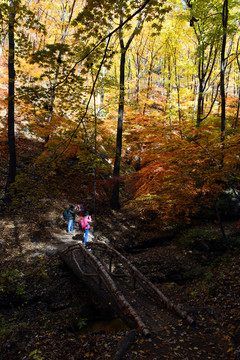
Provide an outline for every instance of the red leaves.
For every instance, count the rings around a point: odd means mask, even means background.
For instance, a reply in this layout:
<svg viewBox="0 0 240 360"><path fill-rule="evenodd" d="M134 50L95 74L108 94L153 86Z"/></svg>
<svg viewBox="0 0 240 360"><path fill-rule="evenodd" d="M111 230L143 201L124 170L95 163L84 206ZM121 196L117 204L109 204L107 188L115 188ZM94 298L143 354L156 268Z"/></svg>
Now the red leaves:
<svg viewBox="0 0 240 360"><path fill-rule="evenodd" d="M216 139L215 124L211 123L199 129L188 127L185 128L185 132L179 133L177 126L169 133L169 128L159 129L153 124L147 130L142 128L142 133L146 135L144 145L142 143L142 151L139 151L138 158L141 159L140 170L134 173L129 177L128 182L129 190L134 200L132 204L142 212L152 210L156 212L163 223L167 224L185 218L186 221L190 214L197 211L202 204L206 205L214 200L226 185L228 181L228 174L236 173L235 167L238 162L236 147L239 140L238 135L232 136L225 142L224 149L221 145L219 135Z"/></svg>

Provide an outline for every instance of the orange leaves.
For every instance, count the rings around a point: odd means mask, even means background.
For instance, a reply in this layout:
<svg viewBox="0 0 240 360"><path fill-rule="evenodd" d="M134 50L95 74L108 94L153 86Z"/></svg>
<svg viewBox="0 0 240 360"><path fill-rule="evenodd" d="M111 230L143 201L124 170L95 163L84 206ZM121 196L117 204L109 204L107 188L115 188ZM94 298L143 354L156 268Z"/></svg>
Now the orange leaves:
<svg viewBox="0 0 240 360"><path fill-rule="evenodd" d="M129 190L131 193L133 206L141 212L153 210L159 218L163 226L175 221L186 220L204 204L211 204L218 195L225 187L228 182L229 176L233 179L231 174L236 173L236 167L238 167L238 175L240 170L239 145L239 135L230 136L222 147L215 132L216 128L214 123L208 124L199 129L189 127L184 131L179 132L176 126L173 131L169 132L169 128L157 129L153 123L148 134L143 130L146 135L146 140L142 149L138 156L141 160L141 169L131 175L128 181Z"/></svg>
<svg viewBox="0 0 240 360"><path fill-rule="evenodd" d="M229 97L227 98L226 99L226 105L231 108L231 107L236 109L238 101L238 98L236 97Z"/></svg>

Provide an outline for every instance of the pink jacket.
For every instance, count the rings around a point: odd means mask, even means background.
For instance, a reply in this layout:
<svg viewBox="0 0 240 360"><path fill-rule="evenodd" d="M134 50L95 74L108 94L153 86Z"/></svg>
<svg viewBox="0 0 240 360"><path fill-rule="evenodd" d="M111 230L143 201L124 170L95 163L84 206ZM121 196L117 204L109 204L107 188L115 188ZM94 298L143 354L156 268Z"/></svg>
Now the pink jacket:
<svg viewBox="0 0 240 360"><path fill-rule="evenodd" d="M83 229L89 229L90 227L90 225L89 225L92 221L92 219L90 215L86 215L88 216L84 216L83 219L82 219L78 222L81 223Z"/></svg>

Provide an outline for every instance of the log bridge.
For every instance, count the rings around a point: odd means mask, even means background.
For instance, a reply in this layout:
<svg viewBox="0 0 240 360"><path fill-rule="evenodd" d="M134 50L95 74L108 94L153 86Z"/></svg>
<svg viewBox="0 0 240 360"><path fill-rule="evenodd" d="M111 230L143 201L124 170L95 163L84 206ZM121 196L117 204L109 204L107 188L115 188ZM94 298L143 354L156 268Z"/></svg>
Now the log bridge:
<svg viewBox="0 0 240 360"><path fill-rule="evenodd" d="M138 329L147 337L151 336L152 331L157 331L157 323L154 323L154 314L161 312L163 307L170 309L170 313L174 312L190 324L195 322L189 315L172 302L145 276L127 259L117 250L103 242L97 241L89 243L85 246L80 243L65 247L59 251L61 257L66 264L70 267L77 277L81 279L91 290L99 295L106 303L110 304L114 310L130 328Z"/></svg>

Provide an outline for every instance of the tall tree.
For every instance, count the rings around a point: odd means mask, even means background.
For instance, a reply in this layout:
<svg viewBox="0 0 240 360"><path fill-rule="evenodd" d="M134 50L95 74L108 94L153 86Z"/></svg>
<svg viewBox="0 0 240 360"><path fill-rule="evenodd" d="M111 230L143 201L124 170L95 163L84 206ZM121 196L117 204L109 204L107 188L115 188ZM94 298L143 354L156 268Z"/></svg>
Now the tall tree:
<svg viewBox="0 0 240 360"><path fill-rule="evenodd" d="M8 116L8 132L9 154L9 165L8 176L5 191L7 200L10 200L9 188L11 184L15 182L16 172L16 157L15 134L15 73L15 35L14 30L15 24L16 8L18 1L16 0L10 0L9 12L8 31L9 46L8 63Z"/></svg>
<svg viewBox="0 0 240 360"><path fill-rule="evenodd" d="M119 39L121 51L120 62L120 80L119 99L118 120L117 129L116 150L114 166L113 174L114 180L114 185L113 192L111 200L111 205L112 209L116 209L116 210L120 209L119 197L120 181L119 176L120 178L120 170L122 147L123 120L124 109L125 91L125 73L126 53L136 33L136 32L143 20L144 19L139 20L134 30L127 41L126 45L124 45L123 32L122 23L123 25L123 19L121 16L120 20Z"/></svg>
<svg viewBox="0 0 240 360"><path fill-rule="evenodd" d="M237 85L237 93L238 97L237 106L237 110L235 120L233 125L234 129L236 129L238 124L238 120L240 107L240 85L238 84ZM237 42L236 51L236 55L238 70L239 70L238 79L239 80L240 69L240 67L239 52L238 54L239 48L240 37L239 35ZM238 83L240 82L238 80Z"/></svg>
<svg viewBox="0 0 240 360"><path fill-rule="evenodd" d="M123 120L124 111L125 89L125 71L126 53L134 37L140 30L140 28L145 20L151 21L158 13L157 23L158 24L154 23L155 26L159 31L161 27L159 25L163 19L163 15L170 9L166 8L163 8L163 3L156 4L149 1L147 1L138 9L143 8L139 16L138 21L133 31L129 37L126 45L124 45L123 32L123 15L127 16L130 12L130 8L136 7L136 2L132 3L127 1L120 1L120 18L119 39L121 52L120 65L120 84L119 97L118 120L117 128L116 149L113 174L114 184L112 196L111 201L111 205L112 209L119 210L120 208L119 194L120 186L120 169L122 149Z"/></svg>
<svg viewBox="0 0 240 360"><path fill-rule="evenodd" d="M225 89L225 53L227 37L228 12L228 0L224 0L223 4L222 15L222 26L223 30L222 41L221 55L221 59L220 66L221 64L220 75L220 82L221 102L221 136L222 142L225 138L226 116L226 110Z"/></svg>
<svg viewBox="0 0 240 360"><path fill-rule="evenodd" d="M210 3L204 0L196 1L186 0L186 4L190 10L190 25L193 29L197 40L196 55L196 60L198 76L197 103L197 126L199 127L201 123L205 118L203 115L204 111L204 105L206 92L207 92L211 83L210 81L214 68L217 57L220 42L219 38L220 28L220 20L218 16L219 12L219 4L215 3Z"/></svg>

